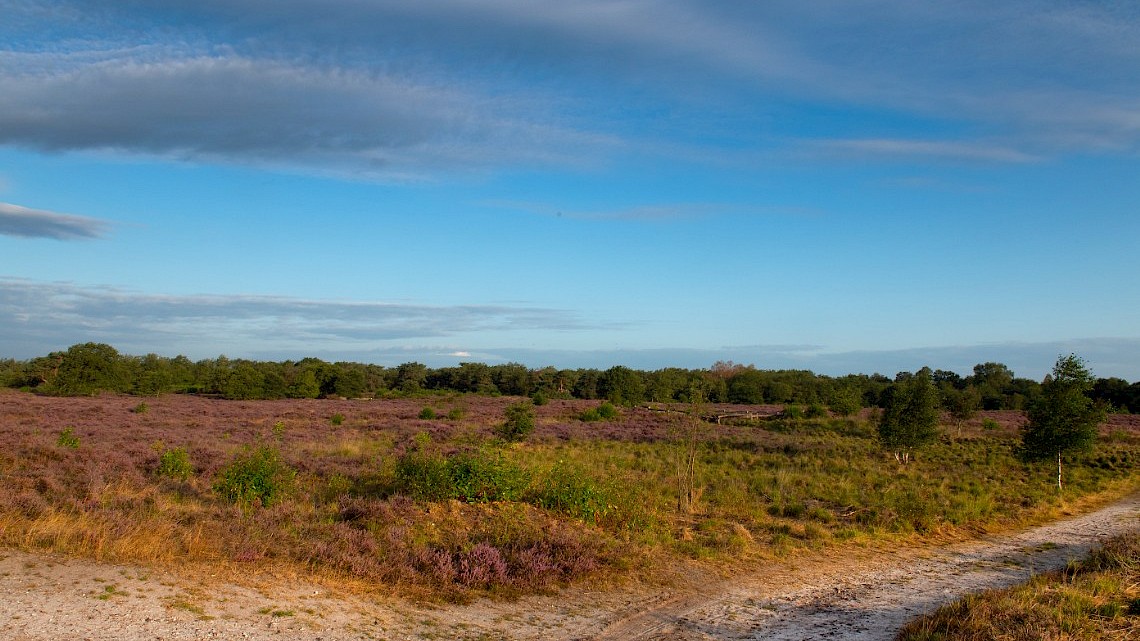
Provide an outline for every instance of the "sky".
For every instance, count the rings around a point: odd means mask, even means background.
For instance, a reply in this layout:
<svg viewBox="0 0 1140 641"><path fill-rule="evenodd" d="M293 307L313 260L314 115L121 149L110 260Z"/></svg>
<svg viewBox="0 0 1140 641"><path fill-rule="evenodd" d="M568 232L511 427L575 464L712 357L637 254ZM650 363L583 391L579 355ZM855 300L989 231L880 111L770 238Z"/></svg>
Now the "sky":
<svg viewBox="0 0 1140 641"><path fill-rule="evenodd" d="M720 360L829 374L913 371L923 366L968 373L977 362L1001 361L1019 376L1041 379L1061 354L1080 354L1096 376L1140 379L1140 4L1129 1L914 2L910 0L723 1L711 0L82 0L0 0L0 357L26 359L87 341L109 343L124 353L286 360L307 357L394 365L415 360L436 367L474 361L564 367L705 368Z"/></svg>

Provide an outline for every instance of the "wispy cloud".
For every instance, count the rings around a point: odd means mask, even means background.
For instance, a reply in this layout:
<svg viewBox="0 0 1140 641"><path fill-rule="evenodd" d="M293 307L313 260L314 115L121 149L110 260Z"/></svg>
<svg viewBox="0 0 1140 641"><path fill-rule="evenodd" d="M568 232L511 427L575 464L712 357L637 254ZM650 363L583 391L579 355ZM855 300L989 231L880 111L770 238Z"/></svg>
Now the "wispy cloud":
<svg viewBox="0 0 1140 641"><path fill-rule="evenodd" d="M903 139L840 139L838 140L816 141L808 145L827 153L863 157L873 156L921 158L952 161L1007 163L1023 163L1043 161L1043 157L998 144L991 144L983 142L968 142Z"/></svg>
<svg viewBox="0 0 1140 641"><path fill-rule="evenodd" d="M824 214L819 209L807 207L773 205L769 206L722 203L696 203L690 202L645 204L613 209L586 210L560 207L547 203L528 201L494 200L482 203L483 205L525 212L543 216L586 220L666 221L733 215L752 216L771 216L814 217Z"/></svg>
<svg viewBox="0 0 1140 641"><path fill-rule="evenodd" d="M23 207L7 203L0 202L0 235L4 235L31 238L47 238L59 240L88 239L103 237L109 227L108 222L97 219Z"/></svg>
<svg viewBox="0 0 1140 641"><path fill-rule="evenodd" d="M869 136L855 128L835 135L837 148L864 159L900 156L979 162L1024 162L1070 152L1121 152L1140 147L1140 11L1126 3L1046 2L1042 0L940 4L891 1L712 3L689 0L586 1L567 4L513 0L411 0L363 3L352 0L248 0L151 3L118 1L18 3L0 35L10 46L0 54L0 143L46 150L95 149L227 162L298 166L307 171L414 177L458 169L479 170L522 165L580 165L605 161L630 146L680 154L682 139L728 155L738 150L707 112L727 117L735 132L768 122L767 103L791 100L809 107L873 110L958 124L943 137L914 140L897 130ZM644 114L668 105L653 128L626 128L629 108Z"/></svg>
<svg viewBox="0 0 1140 641"><path fill-rule="evenodd" d="M111 287L83 287L68 283L49 283L18 279L0 279L0 345L25 346L22 352L52 349L89 340L111 343L127 351L169 349L202 355L239 349L245 354L268 350L291 351L303 356L317 350L343 349L362 350L387 341L415 341L444 338L462 333L487 331L574 330L586 327L574 314L562 310L520 306L469 305L439 306L391 303L320 300L265 296L166 296L133 292Z"/></svg>

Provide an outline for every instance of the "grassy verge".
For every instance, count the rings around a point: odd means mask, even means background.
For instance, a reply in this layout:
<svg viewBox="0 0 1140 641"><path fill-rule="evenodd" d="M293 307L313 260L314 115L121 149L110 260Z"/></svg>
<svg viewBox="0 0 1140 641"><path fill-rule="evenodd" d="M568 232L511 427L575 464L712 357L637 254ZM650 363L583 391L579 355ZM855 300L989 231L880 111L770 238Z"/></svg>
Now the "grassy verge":
<svg viewBox="0 0 1140 641"><path fill-rule="evenodd" d="M979 641L995 639L1034 641L1042 639L1068 639L1079 641L1140 638L1140 531L1113 539L1083 562L1074 563L1062 571L1037 576L1027 583L1013 588L990 591L963 599L909 624L898 636L899 641Z"/></svg>

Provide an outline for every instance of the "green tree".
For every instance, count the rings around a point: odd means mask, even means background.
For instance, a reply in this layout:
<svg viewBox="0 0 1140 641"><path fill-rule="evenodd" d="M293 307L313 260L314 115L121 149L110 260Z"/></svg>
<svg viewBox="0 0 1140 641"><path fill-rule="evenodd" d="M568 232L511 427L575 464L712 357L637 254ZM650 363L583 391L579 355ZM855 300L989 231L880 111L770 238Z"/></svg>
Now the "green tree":
<svg viewBox="0 0 1140 641"><path fill-rule="evenodd" d="M602 373L598 383L598 391L601 396L618 405L626 405L631 406L644 401L645 386L640 372L624 366L614 366Z"/></svg>
<svg viewBox="0 0 1140 641"><path fill-rule="evenodd" d="M128 391L130 384L129 371L126 360L110 345L89 342L72 346L62 355L52 383L52 389L55 393L66 396L93 395L100 391Z"/></svg>
<svg viewBox="0 0 1140 641"><path fill-rule="evenodd" d="M1088 395L1092 390L1095 380L1083 360L1073 354L1058 358L1050 375L1042 382L1040 395L1033 403L1027 413L1028 422L1022 433L1023 453L1031 460L1057 459L1057 490L1063 489L1062 472L1062 459L1064 454L1090 450L1095 441L1098 425L1104 421L1106 412L1103 406L1094 402Z"/></svg>
<svg viewBox="0 0 1140 641"><path fill-rule="evenodd" d="M951 387L942 390L943 406L951 415L955 421L955 425L959 436L961 435L962 425L976 415L981 404L982 399L981 394L976 387L970 386L962 389Z"/></svg>
<svg viewBox="0 0 1140 641"><path fill-rule="evenodd" d="M507 406L505 414L505 422L496 428L496 434L508 441L523 441L535 430L535 415L533 403L529 401L524 401Z"/></svg>
<svg viewBox="0 0 1140 641"><path fill-rule="evenodd" d="M936 438L939 414L937 390L932 381L930 368L924 368L913 374L900 373L895 383L886 389L883 395L883 410L879 418L877 427L880 440L884 447L893 453L897 461L905 465L910 459L911 451L932 441Z"/></svg>

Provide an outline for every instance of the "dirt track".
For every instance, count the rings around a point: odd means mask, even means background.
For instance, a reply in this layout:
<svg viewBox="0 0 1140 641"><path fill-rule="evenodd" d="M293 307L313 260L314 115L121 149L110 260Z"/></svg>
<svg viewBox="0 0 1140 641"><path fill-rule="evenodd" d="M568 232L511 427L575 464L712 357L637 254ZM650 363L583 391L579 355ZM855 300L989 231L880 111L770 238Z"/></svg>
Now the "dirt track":
<svg viewBox="0 0 1140 641"><path fill-rule="evenodd" d="M306 639L327 641L355 639L585 639L612 640L655 639L888 639L910 618L968 592L1020 582L1033 573L1057 567L1083 555L1105 537L1140 526L1140 494L1100 510L1016 534L951 545L889 553L869 551L785 563L757 575L708 582L697 579L671 593L632 590L598 593L572 589L551 597L534 597L511 603L488 602L432 608L395 601L373 602L328 594L328 589L285 578L260 582L260 587L208 584L136 567L115 566L0 550L0 638L16 641L50 640Z"/></svg>

